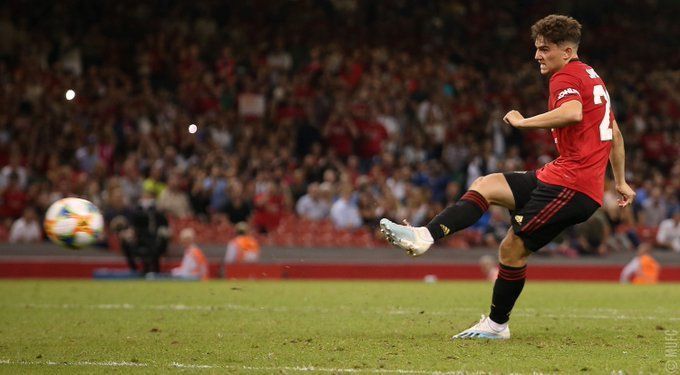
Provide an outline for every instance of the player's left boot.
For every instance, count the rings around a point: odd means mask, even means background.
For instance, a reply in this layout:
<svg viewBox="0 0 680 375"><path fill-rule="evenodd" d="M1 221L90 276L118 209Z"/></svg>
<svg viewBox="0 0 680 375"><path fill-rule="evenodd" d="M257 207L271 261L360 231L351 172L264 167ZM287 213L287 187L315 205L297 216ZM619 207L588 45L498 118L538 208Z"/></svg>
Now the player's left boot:
<svg viewBox="0 0 680 375"><path fill-rule="evenodd" d="M385 218L380 220L380 225L381 231L390 243L403 249L410 255L414 257L421 255L429 249L434 242L431 235L426 227L414 227L410 225L399 225Z"/></svg>
<svg viewBox="0 0 680 375"><path fill-rule="evenodd" d="M503 330L499 331L494 330L489 324L490 318L483 315L482 316L479 322L470 328L452 337L452 340L459 339L510 339L510 333L509 326L506 326Z"/></svg>

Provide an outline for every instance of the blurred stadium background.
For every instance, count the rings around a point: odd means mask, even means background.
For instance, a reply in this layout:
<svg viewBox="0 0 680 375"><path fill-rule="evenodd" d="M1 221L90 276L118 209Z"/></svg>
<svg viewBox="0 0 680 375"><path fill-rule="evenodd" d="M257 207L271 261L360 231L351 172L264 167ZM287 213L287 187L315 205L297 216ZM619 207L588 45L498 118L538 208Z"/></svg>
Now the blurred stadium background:
<svg viewBox="0 0 680 375"><path fill-rule="evenodd" d="M47 243L39 227L46 208L60 197L82 196L100 207L110 225L113 218L134 211L143 197L152 197L171 225L170 247L161 257L161 272L169 272L181 259L180 231L191 227L210 264L211 277L220 277L228 243L236 236L235 224L247 221L249 231L262 248L258 263L228 265L226 276L252 278L441 278L484 279L477 260L492 254L510 222L506 211L492 209L473 227L455 235L422 259L412 260L388 246L376 233L377 221L383 216L420 225L461 195L476 177L490 172L535 169L556 155L548 132L520 132L502 123L501 116L511 108L533 116L546 108L546 83L536 69L528 27L538 18L555 12L572 15L585 26L580 54L606 80L627 146L627 174L638 195L634 207L620 212L610 183L602 209L589 221L566 232L531 261L529 279L618 280L621 268L632 258L641 242L653 244L663 280L680 280L680 47L680 26L672 16L680 11L677 1L407 1L310 0L306 1L76 1L40 2L11 0L0 3L0 277L91 277L97 268L127 268L120 233L109 227L106 238L95 248L72 253Z"/></svg>

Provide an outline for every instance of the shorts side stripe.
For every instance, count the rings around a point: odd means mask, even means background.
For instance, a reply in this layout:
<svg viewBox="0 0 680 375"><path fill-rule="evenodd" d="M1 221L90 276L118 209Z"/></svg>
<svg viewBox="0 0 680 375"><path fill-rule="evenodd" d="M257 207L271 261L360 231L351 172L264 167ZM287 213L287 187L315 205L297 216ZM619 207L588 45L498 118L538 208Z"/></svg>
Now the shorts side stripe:
<svg viewBox="0 0 680 375"><path fill-rule="evenodd" d="M546 223L549 219L553 217L555 213L559 211L571 198L574 195L573 191L565 188L566 193L559 198L550 208L542 212L534 218L536 219L532 227L527 229L525 233L530 233L534 231Z"/></svg>
<svg viewBox="0 0 680 375"><path fill-rule="evenodd" d="M552 209L553 206L557 204L560 200L566 193L566 188L560 192L556 198L555 198L547 205L535 216L522 228L521 227L521 232L525 232L535 225L536 221L543 215L548 211Z"/></svg>
<svg viewBox="0 0 680 375"><path fill-rule="evenodd" d="M554 207L548 212L539 219L538 218L536 225L529 231L532 232L544 225L562 208L572 199L575 194L575 191L569 190L568 194L564 196L559 204Z"/></svg>

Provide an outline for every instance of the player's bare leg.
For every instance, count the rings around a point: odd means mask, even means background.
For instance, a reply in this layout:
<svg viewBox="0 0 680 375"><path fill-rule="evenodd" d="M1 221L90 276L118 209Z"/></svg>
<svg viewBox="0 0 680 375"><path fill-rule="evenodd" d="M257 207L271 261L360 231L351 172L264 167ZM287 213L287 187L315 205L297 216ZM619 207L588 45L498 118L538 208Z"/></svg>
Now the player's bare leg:
<svg viewBox="0 0 680 375"><path fill-rule="evenodd" d="M494 285L491 308L491 312L488 317L482 316L481 320L472 327L454 336L453 339L479 338L484 339L510 339L510 333L508 322L511 311L524 286L527 260L531 252L527 250L522 239L514 234L511 228L499 246L499 275Z"/></svg>
<svg viewBox="0 0 680 375"><path fill-rule="evenodd" d="M475 179L468 190L478 191L490 204L501 206L514 211L515 205L515 200L509 185L505 177L502 173L494 173Z"/></svg>
<svg viewBox="0 0 680 375"><path fill-rule="evenodd" d="M457 203L446 208L425 227L413 227L409 225L401 225L384 218L380 222L381 230L390 243L403 249L411 256L419 256L429 249L435 241L448 235L472 225L481 217L491 204L498 205L512 210L515 206L513 194L504 175L499 172L478 178L473 182L468 190Z"/></svg>
<svg viewBox="0 0 680 375"><path fill-rule="evenodd" d="M512 229L509 229L506 235L499 246L499 259L500 263L511 267L522 267L526 266L528 258L532 253L528 250L527 250L522 239L515 234Z"/></svg>

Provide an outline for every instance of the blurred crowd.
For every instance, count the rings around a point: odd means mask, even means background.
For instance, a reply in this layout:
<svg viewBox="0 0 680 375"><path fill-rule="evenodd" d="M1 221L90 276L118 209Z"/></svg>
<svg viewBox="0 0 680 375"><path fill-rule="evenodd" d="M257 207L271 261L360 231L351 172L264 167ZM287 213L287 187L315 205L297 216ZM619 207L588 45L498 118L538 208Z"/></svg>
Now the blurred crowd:
<svg viewBox="0 0 680 375"><path fill-rule="evenodd" d="M557 156L548 131L520 132L501 122L502 115L512 108L530 116L547 110L547 81L539 75L528 30L532 22L556 10L544 1L510 2L498 7L491 2L309 0L193 3L158 1L134 3L68 1L31 5L21 0L0 4L0 215L4 228L31 226L54 200L74 194L93 201L110 218L138 204L142 196L154 196L157 207L169 216L206 222L249 222L254 230L265 235L275 230L284 216L294 214L309 221L330 220L338 229L375 228L381 216L421 226L447 205L457 200L475 178L488 173L537 168ZM614 186L608 182L603 208L588 222L568 232L550 248L568 255L597 254L635 247L645 236L656 238L659 245L680 251L680 51L676 48L680 27L656 2L601 2L595 5L585 2L565 2L560 9L585 24L580 54L606 81L626 143L627 177L638 193L634 207L620 211ZM475 245L495 246L510 225L507 212L492 208L472 229ZM73 90L76 96L68 101L66 91Z"/></svg>

